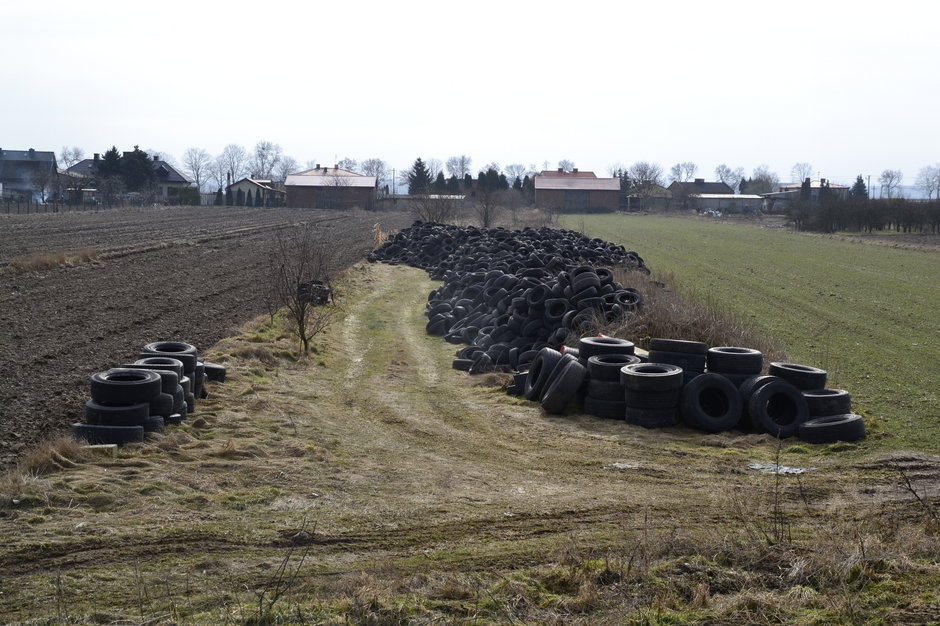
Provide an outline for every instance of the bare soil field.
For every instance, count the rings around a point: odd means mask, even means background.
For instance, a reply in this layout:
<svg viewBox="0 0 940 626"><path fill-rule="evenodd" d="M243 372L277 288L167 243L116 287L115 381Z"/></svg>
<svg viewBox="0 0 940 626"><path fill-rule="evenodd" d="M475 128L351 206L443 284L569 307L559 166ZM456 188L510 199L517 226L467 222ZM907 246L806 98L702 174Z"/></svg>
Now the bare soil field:
<svg viewBox="0 0 940 626"><path fill-rule="evenodd" d="M473 377L449 368L455 347L425 333L422 306L433 283L418 269L362 264L347 275L335 325L317 339L317 352L301 362L284 356L296 341L262 316L206 351L207 358L228 366L228 381L210 386L210 396L186 422L112 457L74 455L47 465L44 472L6 474L0 481L0 620L14 623L297 624L601 624L923 624L940 618L940 573L933 510L940 476L940 457L908 453L866 455L863 445L809 446L734 432L714 436L682 428L650 430L576 413L549 417L534 404L503 394L499 375ZM806 470L803 474L765 474L749 466L756 461ZM917 497L903 486L901 471L912 481Z"/></svg>
<svg viewBox="0 0 940 626"><path fill-rule="evenodd" d="M0 466L7 465L42 436L82 419L90 374L127 361L147 342L176 339L206 348L264 310L258 287L271 232L295 223L314 222L325 241L340 245L349 264L373 248L373 225L379 221L385 229L403 227L412 221L406 214L213 207L162 207L78 213L29 215L0 215L0 352L4 369L0 381ZM63 253L71 257L84 249L94 249L82 263L34 271L18 271L10 265L13 261Z"/></svg>

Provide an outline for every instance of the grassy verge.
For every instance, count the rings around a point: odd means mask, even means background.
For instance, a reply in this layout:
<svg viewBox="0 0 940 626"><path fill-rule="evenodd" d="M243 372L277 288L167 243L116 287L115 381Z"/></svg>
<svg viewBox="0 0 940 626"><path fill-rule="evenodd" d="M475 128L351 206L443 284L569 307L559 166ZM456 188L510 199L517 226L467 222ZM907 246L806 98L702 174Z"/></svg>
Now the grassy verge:
<svg viewBox="0 0 940 626"><path fill-rule="evenodd" d="M683 295L695 300L716 302L745 321L754 331L771 336L783 344L792 361L822 367L830 372L830 386L850 390L857 408L867 417L876 434L868 446L934 451L940 448L940 388L935 381L940 358L940 253L878 246L779 229L761 229L694 219L645 216L568 216L565 224L621 243L638 251L656 272L667 272Z"/></svg>
<svg viewBox="0 0 940 626"><path fill-rule="evenodd" d="M262 318L207 351L207 359L227 364L229 376L183 425L111 457L95 457L61 444L0 479L0 620L27 623L257 624L262 623L543 623L548 624L853 623L898 620L921 624L940 615L940 558L936 543L935 492L940 460L926 455L845 456L845 446L806 446L755 435L708 435L679 428L652 431L577 414L546 416L535 405L502 394L497 377L474 378L449 368L454 347L423 333L422 305L433 284L417 269L370 266L354 269L341 290L340 320L318 339L317 352L300 362L291 338ZM747 467L754 461L816 469L797 475L762 474ZM904 488L901 471L912 481L913 492Z"/></svg>

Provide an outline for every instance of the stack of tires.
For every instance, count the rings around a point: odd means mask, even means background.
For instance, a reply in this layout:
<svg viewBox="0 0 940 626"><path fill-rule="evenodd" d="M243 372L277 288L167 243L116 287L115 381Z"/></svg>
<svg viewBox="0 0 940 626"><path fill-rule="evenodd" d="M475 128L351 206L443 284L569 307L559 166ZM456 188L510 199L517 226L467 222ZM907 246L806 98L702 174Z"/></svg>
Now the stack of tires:
<svg viewBox="0 0 940 626"><path fill-rule="evenodd" d="M165 418L158 413L165 404L163 389L164 379L156 371L121 368L116 368L94 374L90 383L91 398L86 404L85 423L72 424L72 432L75 437L96 444L123 444L143 441L145 432L163 432Z"/></svg>
<svg viewBox="0 0 940 626"><path fill-rule="evenodd" d="M768 373L791 384L800 391L806 403L808 418L799 424L797 432L799 438L810 443L833 443L837 441L850 442L860 440L866 436L866 427L862 417L852 412L851 395L846 391L838 389L826 389L827 371L806 365L778 362L771 362L768 368Z"/></svg>
<svg viewBox="0 0 940 626"><path fill-rule="evenodd" d="M659 363L675 365L683 369L685 383L705 372L708 349L708 345L701 342L660 338L651 338L650 343L650 349L648 355L648 361L652 363Z"/></svg>
<svg viewBox="0 0 940 626"><path fill-rule="evenodd" d="M585 337L580 340L577 353L581 363L587 367L587 380L581 391L582 395L578 399L586 414L607 419L624 419L625 415L624 389L621 382L621 370L624 366L641 363L641 359L634 354L635 348L633 343L622 339L609 337Z"/></svg>
<svg viewBox="0 0 940 626"><path fill-rule="evenodd" d="M621 368L620 379L624 389L625 418L628 423L648 428L669 427L679 423L679 400L684 378L682 368L676 365L650 362L627 365Z"/></svg>
<svg viewBox="0 0 940 626"><path fill-rule="evenodd" d="M196 346L181 342L157 342L146 345L135 362L92 375L90 386L91 399L85 405L85 422L71 425L73 436L93 444L123 444L143 441L146 432L163 432L167 424L179 424L195 410L196 396L204 397L203 379L225 381L225 370L223 366L198 361Z"/></svg>

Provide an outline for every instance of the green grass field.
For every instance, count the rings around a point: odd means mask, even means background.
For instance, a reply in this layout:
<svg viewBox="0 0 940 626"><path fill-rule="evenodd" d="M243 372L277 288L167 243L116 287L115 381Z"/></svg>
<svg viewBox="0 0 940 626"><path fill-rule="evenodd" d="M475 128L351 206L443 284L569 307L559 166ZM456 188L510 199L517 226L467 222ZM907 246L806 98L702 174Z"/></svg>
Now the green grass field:
<svg viewBox="0 0 940 626"><path fill-rule="evenodd" d="M867 416L872 434L865 447L936 451L940 445L940 253L894 248L789 231L686 218L606 215L602 216L565 216L562 225L620 243L640 253L655 274L672 272L676 288L691 299L707 299L748 320L756 331L765 332L785 343L790 361L825 368L830 374L828 386L850 390L857 411Z"/></svg>

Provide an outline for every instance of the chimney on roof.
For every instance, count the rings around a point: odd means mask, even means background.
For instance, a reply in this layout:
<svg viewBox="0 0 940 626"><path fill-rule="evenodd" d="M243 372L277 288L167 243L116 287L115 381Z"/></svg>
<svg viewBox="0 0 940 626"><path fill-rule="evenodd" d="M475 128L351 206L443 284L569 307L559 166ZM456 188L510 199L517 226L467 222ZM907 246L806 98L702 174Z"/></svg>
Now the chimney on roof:
<svg viewBox="0 0 940 626"><path fill-rule="evenodd" d="M564 173L564 168L560 167L558 169L558 173Z"/></svg>
<svg viewBox="0 0 940 626"><path fill-rule="evenodd" d="M577 174L578 172L578 168L573 168L572 173Z"/></svg>
<svg viewBox="0 0 940 626"><path fill-rule="evenodd" d="M315 169L318 170L319 170L321 166L320 165L318 162Z"/></svg>
<svg viewBox="0 0 940 626"><path fill-rule="evenodd" d="M35 154L35 150L32 148L31 147L28 151L28 157L29 159L33 159Z"/></svg>
<svg viewBox="0 0 940 626"><path fill-rule="evenodd" d="M100 158L100 154L98 153L94 153L93 158L93 160L97 162Z"/></svg>
<svg viewBox="0 0 940 626"><path fill-rule="evenodd" d="M694 184L699 185L704 184L705 181L704 178L697 178L694 180Z"/></svg>
<svg viewBox="0 0 940 626"><path fill-rule="evenodd" d="M805 182L806 185L810 185L811 183L811 178L809 177L807 177L804 182Z"/></svg>

